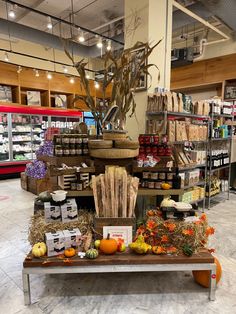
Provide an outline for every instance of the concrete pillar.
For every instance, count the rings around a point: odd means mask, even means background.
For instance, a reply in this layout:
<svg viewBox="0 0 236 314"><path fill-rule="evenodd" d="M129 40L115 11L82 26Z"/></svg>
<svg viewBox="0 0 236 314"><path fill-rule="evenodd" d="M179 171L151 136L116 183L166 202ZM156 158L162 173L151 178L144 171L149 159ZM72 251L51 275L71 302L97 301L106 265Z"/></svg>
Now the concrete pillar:
<svg viewBox="0 0 236 314"><path fill-rule="evenodd" d="M162 41L154 50L150 56L148 62L156 65L160 71L160 79L158 82L158 70L154 67L150 68L150 73L153 78L148 80L148 91L136 92L135 97L137 106L136 107L136 114L131 118L127 118L127 129L130 135L133 139L137 139L139 133L144 133L145 131L146 118L147 94L154 92L154 88L158 86L170 89L170 77L171 55L172 22L172 0L125 0L125 48L130 48L138 41L147 42L151 45L156 44L161 38ZM138 27L136 28L137 23Z"/></svg>

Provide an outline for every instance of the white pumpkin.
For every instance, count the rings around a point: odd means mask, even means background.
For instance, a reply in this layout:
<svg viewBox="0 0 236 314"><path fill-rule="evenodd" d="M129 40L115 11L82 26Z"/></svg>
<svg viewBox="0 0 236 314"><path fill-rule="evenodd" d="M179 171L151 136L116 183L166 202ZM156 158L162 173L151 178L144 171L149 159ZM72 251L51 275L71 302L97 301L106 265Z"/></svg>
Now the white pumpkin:
<svg viewBox="0 0 236 314"><path fill-rule="evenodd" d="M172 200L170 196L165 196L160 205L160 207L171 207L175 206L176 202L173 200Z"/></svg>
<svg viewBox="0 0 236 314"><path fill-rule="evenodd" d="M32 254L36 257L40 257L45 255L47 251L47 248L45 243L43 242L39 242L35 244L32 249Z"/></svg>

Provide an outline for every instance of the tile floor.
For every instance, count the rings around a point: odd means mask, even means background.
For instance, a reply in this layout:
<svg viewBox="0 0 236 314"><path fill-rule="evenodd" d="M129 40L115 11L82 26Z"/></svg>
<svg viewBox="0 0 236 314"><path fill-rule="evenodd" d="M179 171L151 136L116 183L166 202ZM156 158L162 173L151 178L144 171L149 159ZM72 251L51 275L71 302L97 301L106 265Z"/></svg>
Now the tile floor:
<svg viewBox="0 0 236 314"><path fill-rule="evenodd" d="M27 313L48 313L114 314L142 314L147 313L154 314L187 314L236 313L236 195L232 195L230 200L220 204L211 209L208 213L210 223L216 227L216 234L211 240L211 247L216 247L216 254L222 264L223 272L222 279L218 286L216 294L216 302L208 301L208 294L206 290L195 284L190 273L157 273L147 274L143 273L133 274L119 274L51 275L45 276L35 275L31 277L32 306L24 307L21 277L22 262L29 249L27 241L27 231L29 220L33 210L33 202L34 196L30 193L21 190L19 179L0 181L0 290L0 314Z"/></svg>

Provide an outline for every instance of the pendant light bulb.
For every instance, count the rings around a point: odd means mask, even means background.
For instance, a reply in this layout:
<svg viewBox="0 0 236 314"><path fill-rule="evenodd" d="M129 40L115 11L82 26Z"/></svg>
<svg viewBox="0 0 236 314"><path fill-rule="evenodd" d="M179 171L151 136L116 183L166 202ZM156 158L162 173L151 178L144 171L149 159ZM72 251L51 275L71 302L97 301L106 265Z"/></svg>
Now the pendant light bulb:
<svg viewBox="0 0 236 314"><path fill-rule="evenodd" d="M34 69L35 73L35 77L39 77L39 71L36 69Z"/></svg>
<svg viewBox="0 0 236 314"><path fill-rule="evenodd" d="M95 89L99 89L99 83L95 81L94 85Z"/></svg>
<svg viewBox="0 0 236 314"><path fill-rule="evenodd" d="M97 43L97 47L100 48L102 48L103 47L102 38L100 37Z"/></svg>
<svg viewBox="0 0 236 314"><path fill-rule="evenodd" d="M78 41L81 43L85 41L85 37L84 36L83 31L79 31Z"/></svg>
<svg viewBox="0 0 236 314"><path fill-rule="evenodd" d="M18 75L20 72L21 74L22 68L19 64L17 71Z"/></svg>
<svg viewBox="0 0 236 314"><path fill-rule="evenodd" d="M69 81L72 85L73 83L74 85L75 81L74 77L71 77Z"/></svg>
<svg viewBox="0 0 236 314"><path fill-rule="evenodd" d="M65 66L63 66L63 71L64 73L68 73L68 68Z"/></svg>
<svg viewBox="0 0 236 314"><path fill-rule="evenodd" d="M87 72L86 77L86 79L90 79L90 76Z"/></svg>
<svg viewBox="0 0 236 314"><path fill-rule="evenodd" d="M108 40L106 49L108 50L106 51L110 51L111 49L111 40Z"/></svg>
<svg viewBox="0 0 236 314"><path fill-rule="evenodd" d="M9 57L7 52L5 52L4 56L4 60L7 62L9 62Z"/></svg>
<svg viewBox="0 0 236 314"><path fill-rule="evenodd" d="M8 13L8 15L11 19L15 19L16 15L15 10L16 6L11 5L10 9Z"/></svg>
<svg viewBox="0 0 236 314"><path fill-rule="evenodd" d="M53 27L51 17L48 16L47 19L47 27L50 31Z"/></svg>
<svg viewBox="0 0 236 314"><path fill-rule="evenodd" d="M47 79L51 80L52 78L52 74L49 72L47 72Z"/></svg>

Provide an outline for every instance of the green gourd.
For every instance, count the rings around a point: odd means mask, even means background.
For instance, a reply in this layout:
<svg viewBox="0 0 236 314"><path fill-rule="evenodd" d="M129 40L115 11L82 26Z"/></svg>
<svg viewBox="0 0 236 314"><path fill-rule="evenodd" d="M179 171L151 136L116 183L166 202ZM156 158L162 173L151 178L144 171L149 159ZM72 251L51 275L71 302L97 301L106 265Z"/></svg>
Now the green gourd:
<svg viewBox="0 0 236 314"><path fill-rule="evenodd" d="M193 254L193 249L190 245L186 244L182 247L183 253L187 256L192 256Z"/></svg>
<svg viewBox="0 0 236 314"><path fill-rule="evenodd" d="M94 249L90 249L86 251L86 257L90 259L94 259L98 257L99 253L98 254L98 250Z"/></svg>

